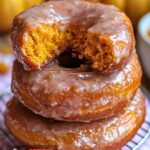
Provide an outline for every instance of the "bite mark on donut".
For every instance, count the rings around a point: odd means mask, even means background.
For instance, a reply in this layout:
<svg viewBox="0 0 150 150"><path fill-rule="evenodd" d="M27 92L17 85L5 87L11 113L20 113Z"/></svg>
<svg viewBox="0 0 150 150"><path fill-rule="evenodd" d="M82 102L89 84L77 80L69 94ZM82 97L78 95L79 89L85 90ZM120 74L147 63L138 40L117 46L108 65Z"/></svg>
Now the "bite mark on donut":
<svg viewBox="0 0 150 150"><path fill-rule="evenodd" d="M41 26L39 26L33 30L27 32L25 35L24 39L26 39L24 45L23 44L23 49L24 55L28 56L28 59L32 62L29 62L37 66L34 67L40 68L41 63L42 64L47 64L47 63L50 59L54 59L55 57L59 55L63 52L67 50L66 49L71 47L72 51L77 53L79 58L81 59L85 59L86 60L88 64L90 64L92 69L99 72L109 70L112 66L113 65L115 56L114 56L112 44L109 38L102 36L99 34L94 34L89 32L83 27L82 27L76 31L77 27L71 27L73 26L68 27L65 31L61 31L60 28L55 25L53 25L49 26L42 23Z"/></svg>
<svg viewBox="0 0 150 150"><path fill-rule="evenodd" d="M60 49L64 49L65 45L65 34L59 31L56 26L53 25L49 27L48 25L42 24L42 25L33 30L27 32L25 38L28 40L25 40L24 47L23 47L25 55L27 55L33 64L41 65L39 64L44 63L45 63L50 59L54 57L54 56L59 54L62 50Z"/></svg>

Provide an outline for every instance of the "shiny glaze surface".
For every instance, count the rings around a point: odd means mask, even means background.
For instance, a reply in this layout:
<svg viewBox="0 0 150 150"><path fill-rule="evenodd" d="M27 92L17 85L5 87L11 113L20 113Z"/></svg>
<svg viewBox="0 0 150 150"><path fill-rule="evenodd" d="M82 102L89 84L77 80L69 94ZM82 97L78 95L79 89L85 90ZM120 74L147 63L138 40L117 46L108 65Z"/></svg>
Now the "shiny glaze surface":
<svg viewBox="0 0 150 150"><path fill-rule="evenodd" d="M111 72L115 68L117 68L126 62L131 53L135 46L134 36L131 22L125 14L115 7L110 5L110 6L102 4L97 4L83 1L75 0L63 0L61 1L53 1L45 2L26 11L20 14L14 19L14 23L11 34L13 47L16 56L19 61L23 64L26 69L32 69L34 64L30 64L28 57L24 54L24 50L22 44L27 41L27 35L26 37L27 32L43 24L50 25L56 25L59 29L64 31L67 27L71 25L76 26L77 30L80 26L84 26L88 33L93 33L98 34L108 41L110 43L114 53L115 59L112 65Z"/></svg>
<svg viewBox="0 0 150 150"><path fill-rule="evenodd" d="M138 91L129 105L116 115L109 119L105 119L89 123L71 123L55 121L41 117L36 115L21 104L14 98L9 102L7 106L7 110L5 114L5 120L8 127L15 137L24 144L31 145L54 145L59 150L110 150L114 150L118 149L122 146L129 140L133 137L137 130L143 122L145 116L145 112L144 97L140 90Z"/></svg>
<svg viewBox="0 0 150 150"><path fill-rule="evenodd" d="M136 54L134 53L131 57L129 63L123 67L119 70L109 75L103 75L97 74L93 72L86 72L86 68L82 67L74 69L69 69L60 67L57 63L52 63L47 66L41 70L31 72L24 70L21 64L16 61L14 63L12 81L12 90L15 95L23 104L36 113L41 115L47 117L53 118L58 120L87 122L101 118L105 118L111 116L115 114L127 104L132 98L135 92L140 85L142 71Z"/></svg>

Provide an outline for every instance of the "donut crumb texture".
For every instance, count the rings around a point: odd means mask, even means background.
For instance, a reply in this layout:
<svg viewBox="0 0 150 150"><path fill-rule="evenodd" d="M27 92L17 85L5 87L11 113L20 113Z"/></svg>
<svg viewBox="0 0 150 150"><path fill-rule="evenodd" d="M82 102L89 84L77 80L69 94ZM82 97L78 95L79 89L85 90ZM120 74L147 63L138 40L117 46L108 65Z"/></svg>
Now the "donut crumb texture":
<svg viewBox="0 0 150 150"><path fill-rule="evenodd" d="M23 51L25 56L27 56L31 63L37 66L40 68L42 63L42 65L46 64L68 48L71 48L73 52L77 53L79 58L81 59L85 59L86 60L88 64L90 64L93 69L94 70L99 72L106 71L110 68L114 62L115 56L114 56L112 44L107 37L102 36L99 34L92 33L88 32L84 29L84 27L72 27L67 27L65 31L61 31L56 25L49 25L41 24L41 25L32 30L27 31L24 35L26 40L25 41L22 47L23 47Z"/></svg>

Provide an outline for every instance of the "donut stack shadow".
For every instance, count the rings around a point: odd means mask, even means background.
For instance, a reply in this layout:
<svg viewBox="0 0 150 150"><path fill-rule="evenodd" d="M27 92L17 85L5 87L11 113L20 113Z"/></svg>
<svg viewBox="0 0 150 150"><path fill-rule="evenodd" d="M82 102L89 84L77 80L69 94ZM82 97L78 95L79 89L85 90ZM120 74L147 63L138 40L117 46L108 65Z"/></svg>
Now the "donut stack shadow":
<svg viewBox="0 0 150 150"><path fill-rule="evenodd" d="M110 6L82 1L63 0L61 1L53 1L45 2L30 9L16 16L13 25L11 35L12 43L16 59L13 64L12 79L12 90L14 97L8 102L5 114L5 121L7 126L10 131L19 142L27 147L37 147L64 150L115 150L120 148L128 142L136 133L144 121L145 115L145 98L140 89L142 71L135 49L134 35L131 23L127 16L122 12L113 6Z"/></svg>

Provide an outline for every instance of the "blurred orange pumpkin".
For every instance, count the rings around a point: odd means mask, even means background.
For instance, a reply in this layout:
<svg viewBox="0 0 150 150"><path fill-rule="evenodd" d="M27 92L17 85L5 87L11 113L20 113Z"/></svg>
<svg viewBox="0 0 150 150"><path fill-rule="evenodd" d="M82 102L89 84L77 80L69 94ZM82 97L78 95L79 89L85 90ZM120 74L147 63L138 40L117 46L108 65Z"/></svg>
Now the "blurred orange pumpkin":
<svg viewBox="0 0 150 150"><path fill-rule="evenodd" d="M27 9L34 5L41 3L43 0L24 0L26 9Z"/></svg>
<svg viewBox="0 0 150 150"><path fill-rule="evenodd" d="M115 5L116 6L122 10L125 11L126 4L126 0L101 0L102 3L111 4ZM131 0L131 1L132 1L133 0Z"/></svg>
<svg viewBox="0 0 150 150"><path fill-rule="evenodd" d="M126 0L127 4L128 4L126 8L126 14L128 15L132 22L135 28L136 26L136 25L139 20L146 12L150 11L150 0Z"/></svg>
<svg viewBox="0 0 150 150"><path fill-rule="evenodd" d="M0 3L0 32L4 32L8 30L10 28L12 21L13 17L17 14L25 9L24 4L25 3L21 0L2 0Z"/></svg>
<svg viewBox="0 0 150 150"><path fill-rule="evenodd" d="M14 16L35 4L42 2L44 0L0 0L0 33L5 32L6 32L10 29Z"/></svg>
<svg viewBox="0 0 150 150"><path fill-rule="evenodd" d="M134 27L136 27L137 23L141 16L142 17L146 12L150 11L150 0L101 0L102 3L110 4L114 4L115 5L122 10L125 11L126 14L128 15L132 22Z"/></svg>

